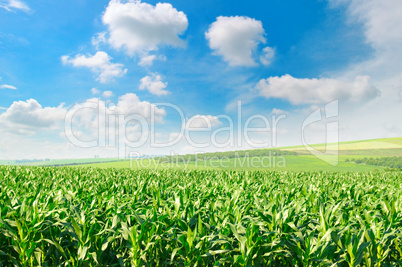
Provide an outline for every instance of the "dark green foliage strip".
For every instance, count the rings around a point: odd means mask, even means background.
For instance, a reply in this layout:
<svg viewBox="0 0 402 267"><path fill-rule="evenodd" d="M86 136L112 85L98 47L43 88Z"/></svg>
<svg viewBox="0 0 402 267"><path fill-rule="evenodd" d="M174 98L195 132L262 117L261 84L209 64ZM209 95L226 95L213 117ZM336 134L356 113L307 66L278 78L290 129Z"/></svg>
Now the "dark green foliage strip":
<svg viewBox="0 0 402 267"><path fill-rule="evenodd" d="M0 167L0 266L274 266L400 266L402 261L402 176L397 173L353 173L343 174L314 172L310 173L275 172L195 171L161 170L128 170L22 167Z"/></svg>
<svg viewBox="0 0 402 267"><path fill-rule="evenodd" d="M354 162L360 164L364 163L365 164L369 165L380 166L398 169L402 169L402 157L399 157L395 156L393 157L389 157L373 158L347 159L344 161L349 162Z"/></svg>

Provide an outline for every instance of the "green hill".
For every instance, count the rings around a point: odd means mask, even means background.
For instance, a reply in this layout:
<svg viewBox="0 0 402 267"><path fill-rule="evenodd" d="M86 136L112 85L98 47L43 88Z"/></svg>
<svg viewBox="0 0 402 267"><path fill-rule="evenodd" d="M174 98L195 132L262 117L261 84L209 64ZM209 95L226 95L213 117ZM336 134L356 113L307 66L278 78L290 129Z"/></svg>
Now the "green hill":
<svg viewBox="0 0 402 267"><path fill-rule="evenodd" d="M329 155L318 158L310 153L304 146L299 146L246 150L196 154L192 154L173 156L159 157L152 159L143 159L81 165L86 167L147 169L152 168L195 169L221 169L274 170L305 171L338 171L342 172L355 171L372 171L388 169L391 166L399 166L402 156L402 138L385 138L378 139L342 142L338 144L315 144L310 147L321 152L328 152ZM333 157L336 156L336 164L332 165L323 160L326 157ZM392 164L383 164L392 160Z"/></svg>

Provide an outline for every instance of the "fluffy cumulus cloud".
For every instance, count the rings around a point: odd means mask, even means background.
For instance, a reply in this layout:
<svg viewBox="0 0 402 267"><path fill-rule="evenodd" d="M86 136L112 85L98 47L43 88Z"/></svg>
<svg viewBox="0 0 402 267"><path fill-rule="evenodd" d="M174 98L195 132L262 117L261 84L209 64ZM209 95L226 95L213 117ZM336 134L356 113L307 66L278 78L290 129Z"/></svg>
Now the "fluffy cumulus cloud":
<svg viewBox="0 0 402 267"><path fill-rule="evenodd" d="M372 84L381 92L380 96L371 101L342 105L343 100L339 102L339 137L341 141L352 140L402 136L402 128L394 127L400 125L400 117L394 114L402 114L402 95L401 91L402 85L401 77L402 73L402 34L400 30L402 26L402 2L398 0L387 0L383 1L371 0L330 0L332 8L336 8L338 12L345 12L347 24L355 24L349 30L355 28L359 35L363 32L363 37L372 50L370 55L360 62L353 62L331 73L331 79L297 79L290 76L274 77L261 81L257 87L262 95L268 98L273 97L285 99L294 104L313 104L305 109L299 109L289 115L287 119L281 121L281 125L285 126L290 132L288 143L298 143L301 137L298 127L310 114L318 108L323 108L322 103L335 98L353 100L357 101L374 97L378 94ZM307 132L308 138L307 142L316 143L323 143L327 134L324 126L323 130L313 129ZM277 140L281 139L287 137L279 136ZM325 96L320 92L327 92Z"/></svg>
<svg viewBox="0 0 402 267"><path fill-rule="evenodd" d="M113 96L113 92L111 91L104 91L102 95L106 98L109 98Z"/></svg>
<svg viewBox="0 0 402 267"><path fill-rule="evenodd" d="M120 97L117 104L115 109L113 110L113 114L123 114L127 115L136 114L140 115L147 120L149 120L154 116L156 122L162 122L164 117L166 116L166 112L163 108L159 108L153 104L149 102L145 101L140 101L137 95L132 93L128 93Z"/></svg>
<svg viewBox="0 0 402 267"><path fill-rule="evenodd" d="M36 130L41 128L46 129L50 128L51 129L55 127L63 120L66 113L66 108L62 105L55 107L43 107L34 99L30 99L26 101L18 101L13 103L5 112L0 115L0 123L2 131L7 132L11 132L21 134L34 134Z"/></svg>
<svg viewBox="0 0 402 267"><path fill-rule="evenodd" d="M0 132L25 135L33 135L37 132L42 130L63 131L65 125L70 125L72 130L63 134L65 136L72 135L89 139L96 137L100 130L108 132L108 125L99 126L99 122L112 117L117 121L119 116L127 117L132 115L139 116L149 123L155 122L160 124L166 115L164 108L159 108L153 104L146 101L141 101L136 94L131 93L120 96L117 103L113 105L98 98L92 98L80 103L76 103L71 108L66 108L63 104L56 107L43 107L34 99L30 99L26 101L21 101L15 102L2 113L0 115ZM138 132L138 125L131 125L128 129L132 132Z"/></svg>
<svg viewBox="0 0 402 267"><path fill-rule="evenodd" d="M119 116L126 118L132 115L138 116L149 123L153 118L155 122L161 123L166 113L164 109L160 108L149 102L145 101L141 101L137 95L132 93L128 93L119 97L117 103L111 103L95 98L89 99L83 102L75 104L69 111L67 118L71 123L74 134L82 135L86 133L92 136L96 136L99 132L99 129L105 133L109 130L101 129L99 127L107 128L107 125L99 125L99 122L108 119L117 121ZM130 130L137 130L138 127L134 126Z"/></svg>
<svg viewBox="0 0 402 267"><path fill-rule="evenodd" d="M7 89L16 90L17 88L13 86L5 84L1 85L0 84L0 89Z"/></svg>
<svg viewBox="0 0 402 267"><path fill-rule="evenodd" d="M196 115L187 120L187 121L185 125L185 129L189 130L193 130L202 129L212 128L221 124L222 123L219 119L218 117L210 115Z"/></svg>
<svg viewBox="0 0 402 267"><path fill-rule="evenodd" d="M266 43L266 40L264 36L265 32L261 22L252 18L241 16L228 17L220 16L217 20L210 25L209 30L204 34L209 43L209 47L218 55L222 56L224 60L233 66L254 66L257 64L253 56L257 48L260 43ZM263 50L263 54L260 59L264 65L268 65L272 59L274 52L273 48L268 47Z"/></svg>
<svg viewBox="0 0 402 267"><path fill-rule="evenodd" d="M130 0L124 3L118 0L114 0L109 3L103 16L103 23L108 26L109 36L108 41L111 46L116 49L124 49L130 55L157 50L159 45L183 46L184 42L180 37L186 30L188 26L188 21L186 15L182 12L177 10L170 3L159 3L155 6L136 0Z"/></svg>
<svg viewBox="0 0 402 267"><path fill-rule="evenodd" d="M151 93L158 96L161 96L170 94L170 92L164 89L167 87L167 82L163 82L162 79L161 75L152 72L151 76L147 76L143 77L140 81L140 90L147 90Z"/></svg>
<svg viewBox="0 0 402 267"><path fill-rule="evenodd" d="M30 12L31 10L29 6L24 2L19 0L6 0L0 2L0 7L6 9L7 11L20 10L26 12Z"/></svg>
<svg viewBox="0 0 402 267"><path fill-rule="evenodd" d="M326 78L301 79L295 78L290 75L285 75L280 77L271 77L267 79L263 79L257 84L256 88L263 97L270 98L278 98L287 100L291 103L296 105L303 104L320 104L329 102L338 99L356 101L361 101L370 99L376 97L378 94L378 90L369 83L370 77L368 76L357 76L352 82Z"/></svg>
<svg viewBox="0 0 402 267"><path fill-rule="evenodd" d="M98 51L95 55L87 55L89 56L77 54L73 59L68 56L61 56L62 63L66 65L69 64L75 67L85 67L90 69L94 73L98 75L98 79L101 83L105 83L110 81L117 77L120 77L126 74L127 71L122 64L114 63L111 62L111 57L107 53L102 51Z"/></svg>

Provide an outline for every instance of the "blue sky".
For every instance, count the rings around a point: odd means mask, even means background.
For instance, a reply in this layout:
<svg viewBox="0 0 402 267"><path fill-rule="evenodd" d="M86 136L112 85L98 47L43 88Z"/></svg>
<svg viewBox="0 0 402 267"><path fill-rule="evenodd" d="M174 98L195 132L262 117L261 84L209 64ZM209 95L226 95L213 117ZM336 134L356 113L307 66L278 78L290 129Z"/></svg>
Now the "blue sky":
<svg viewBox="0 0 402 267"><path fill-rule="evenodd" d="M267 117L286 115L277 132L278 144L272 144L273 129L268 146L301 144L300 126L310 112L334 100L339 101L339 140L396 136L402 136L400 113L402 96L400 63L402 36L399 30L388 30L390 26L401 29L402 21L398 13L402 6L399 1L386 0L381 7L375 0L325 1L247 1L166 1L94 1L74 0L65 2L2 0L0 6L0 120L2 140L0 158L69 157L91 156L95 153L111 157L117 152L112 148L79 149L66 139L64 121L66 111L78 103L96 99L116 104L119 111L126 115L137 113L147 117L143 110L155 103L164 102L179 106L187 120L198 116L200 128L205 122L214 129L228 125L218 115L226 115L235 120L237 115L236 102L242 100L242 124L252 115L261 114ZM186 127L170 108L162 108L155 138L167 139ZM82 116L74 124L75 132L95 136L94 114ZM195 151L187 142L181 142L164 149L154 148L149 144L137 149L165 154L172 150L178 153ZM311 128L309 142L322 142L323 125ZM230 146L217 148L211 145L202 150L234 150L251 146ZM193 133L200 138L210 139L212 131L206 133ZM141 135L134 125L129 134ZM45 151L37 149L47 144ZM235 123L234 129L242 127ZM255 120L255 126L261 125Z"/></svg>

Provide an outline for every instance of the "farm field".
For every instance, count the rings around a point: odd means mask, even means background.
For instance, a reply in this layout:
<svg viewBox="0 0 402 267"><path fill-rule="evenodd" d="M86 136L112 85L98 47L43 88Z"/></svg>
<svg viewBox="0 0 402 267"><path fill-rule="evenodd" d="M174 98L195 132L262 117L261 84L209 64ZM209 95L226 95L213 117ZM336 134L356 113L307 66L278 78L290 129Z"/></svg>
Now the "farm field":
<svg viewBox="0 0 402 267"><path fill-rule="evenodd" d="M144 0L60 1L0 0L0 267L176 267L402 267L402 29L402 4L402 0L374 1L351 0L305 1L150 1Z"/></svg>
<svg viewBox="0 0 402 267"><path fill-rule="evenodd" d="M163 164L164 159L146 159L130 160L115 162L109 162L77 165L81 167L122 168L129 168L138 169L142 168L153 169L164 169L168 168L181 169L207 169L214 170L218 169L233 170L271 170L294 171L338 171L342 172L357 171L372 171L383 170L385 167L362 164L358 164L349 160L356 159L390 157L402 157L402 138L388 138L384 139L378 139L358 141L342 142L339 145L338 164L334 166L329 164L314 156L303 147L305 146L283 147L272 149L244 150L244 151L197 154L197 158L206 160L194 160L195 155L190 155L176 156L180 161L174 160L169 164ZM323 150L324 146L320 144L311 146L318 150ZM243 156L236 158L233 157L234 153L239 153ZM330 144L327 149L334 148ZM296 155L292 155L286 154L292 152ZM278 153L280 156L273 156ZM247 158L243 155L247 153ZM285 153L284 155L280 155L280 153Z"/></svg>
<svg viewBox="0 0 402 267"><path fill-rule="evenodd" d="M377 152L377 155L389 155L395 148L397 152L399 148L402 149L402 137L396 138L390 138L372 139L366 140L350 141L340 142L338 145L329 143L330 144L312 144L311 147L318 150L326 150L324 149L332 150L336 148L340 150L340 154L346 154L353 153L353 151L358 151L360 152L373 150ZM299 151L304 151L308 153L304 146L291 146L289 147L283 147L282 150Z"/></svg>
<svg viewBox="0 0 402 267"><path fill-rule="evenodd" d="M344 173L322 172L179 170L144 170L56 167L31 167L1 166L0 171L0 265L33 266L253 266L400 266L402 257L402 176L397 172L366 173L358 172Z"/></svg>
<svg viewBox="0 0 402 267"><path fill-rule="evenodd" d="M86 158L82 159L63 159L41 160L6 160L0 161L0 165L11 165L32 166L65 166L69 165L88 164L102 163L111 162L121 161L120 159L114 158Z"/></svg>
<svg viewBox="0 0 402 267"><path fill-rule="evenodd" d="M130 160L126 159L106 158L72 159L53 160L32 162L18 162L10 160L6 160L0 161L0 165L46 166L70 166L103 168L160 169L185 169L194 170L198 169L211 170L269 170L292 171L338 171L342 172L357 171L372 171L383 170L385 166L377 166L365 164L357 164L352 160L368 158L397 157L402 157L402 138L387 138L382 139L342 142L339 144L338 159L338 164L333 166L312 155L304 146L299 146L223 152L198 154L180 155L173 158L168 165L164 163L167 161L160 157L153 159L136 159ZM325 146L321 144L312 145L312 147L318 151L325 152ZM329 151L335 147L330 144L326 147Z"/></svg>
<svg viewBox="0 0 402 267"><path fill-rule="evenodd" d="M267 170L290 171L336 171L340 172L361 171L369 172L370 171L383 170L384 168L380 166L374 166L362 164L356 164L353 162L345 162L346 159L355 158L363 158L367 156L340 156L340 162L335 167L311 155L300 155L298 156L282 156L281 158L261 159L259 157L220 159L213 159L202 161L192 161L165 163L161 162L156 159L143 159L137 160L99 163L78 165L76 167L111 168L115 168L120 169L124 168L135 169L164 169L213 170Z"/></svg>

